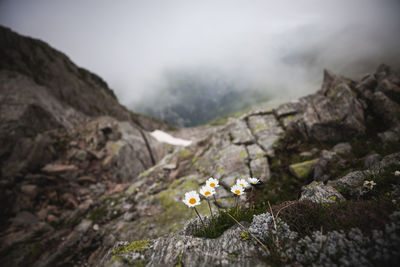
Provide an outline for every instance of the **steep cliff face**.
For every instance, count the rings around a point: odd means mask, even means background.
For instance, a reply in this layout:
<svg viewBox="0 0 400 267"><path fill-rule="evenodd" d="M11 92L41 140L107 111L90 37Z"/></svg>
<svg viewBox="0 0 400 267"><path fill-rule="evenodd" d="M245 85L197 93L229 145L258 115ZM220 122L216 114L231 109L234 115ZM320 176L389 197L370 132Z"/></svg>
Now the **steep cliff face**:
<svg viewBox="0 0 400 267"><path fill-rule="evenodd" d="M116 97L105 81L97 75L75 65L67 56L51 47L47 44L39 40L21 36L4 27L0 27L0 55L2 60L0 62L0 69L25 76L36 84L43 87L48 93L65 106L70 107L83 114L89 116L94 116L107 115L115 118L119 120L128 120L135 121L134 115L119 103ZM146 130L150 130L154 127L160 128L163 122L158 122L154 120L153 124Z"/></svg>

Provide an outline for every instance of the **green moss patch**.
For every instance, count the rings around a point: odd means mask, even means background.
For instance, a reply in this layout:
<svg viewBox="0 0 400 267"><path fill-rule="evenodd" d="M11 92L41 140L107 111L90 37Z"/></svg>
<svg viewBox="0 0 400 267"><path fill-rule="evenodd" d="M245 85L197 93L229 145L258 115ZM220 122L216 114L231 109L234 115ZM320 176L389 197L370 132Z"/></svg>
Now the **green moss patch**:
<svg viewBox="0 0 400 267"><path fill-rule="evenodd" d="M314 159L314 160L307 161L295 164L290 165L289 168L290 172L295 176L300 179L304 179L308 177L312 173L313 167L318 161L318 159Z"/></svg>
<svg viewBox="0 0 400 267"><path fill-rule="evenodd" d="M160 229L159 234L163 234L175 231L177 229L182 228L184 223L189 220L196 216L193 209L189 208L181 201L183 198L186 192L199 189L199 187L196 176L186 176L174 181L167 189L161 192L155 196L155 200L160 201L162 212L158 215L154 219L156 223L163 226L158 228ZM197 206L198 212L205 214L209 214L207 203L204 201L202 201L201 205Z"/></svg>
<svg viewBox="0 0 400 267"><path fill-rule="evenodd" d="M112 255L121 255L131 251L135 251L138 252L142 251L147 248L151 245L149 241L147 240L138 240L140 241L135 241L131 242L128 246L121 246L114 249L112 253L114 254Z"/></svg>

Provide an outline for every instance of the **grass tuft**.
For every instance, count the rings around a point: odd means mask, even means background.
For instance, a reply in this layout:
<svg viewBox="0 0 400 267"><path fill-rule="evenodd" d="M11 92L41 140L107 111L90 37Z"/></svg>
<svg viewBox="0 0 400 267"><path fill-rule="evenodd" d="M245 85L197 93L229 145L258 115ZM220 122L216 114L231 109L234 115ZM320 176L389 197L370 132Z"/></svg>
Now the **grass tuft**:
<svg viewBox="0 0 400 267"><path fill-rule="evenodd" d="M225 210L221 210L219 215L210 220L205 229L201 227L195 230L194 236L199 237L212 238L216 238L222 235L225 231L231 227L237 223L227 214L229 214L234 217L237 221L242 222L244 221L250 223L252 220L254 215L262 212L261 210L257 210L253 208L248 209L246 208L241 208L237 209L235 207Z"/></svg>

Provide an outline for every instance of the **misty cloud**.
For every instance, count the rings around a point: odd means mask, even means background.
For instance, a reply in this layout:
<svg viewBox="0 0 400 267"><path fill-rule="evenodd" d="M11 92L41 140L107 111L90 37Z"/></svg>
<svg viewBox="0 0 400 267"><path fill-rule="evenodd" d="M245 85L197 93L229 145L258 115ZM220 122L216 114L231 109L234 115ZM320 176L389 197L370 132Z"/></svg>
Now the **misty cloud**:
<svg viewBox="0 0 400 267"><path fill-rule="evenodd" d="M102 76L114 90L123 104L133 107L158 95L164 88L168 73L176 73L184 69L220 73L225 83L236 82L235 90L254 88L289 98L293 98L316 91L322 78L322 69L326 68L356 78L365 73L370 72L382 61L399 67L400 51L399 21L400 7L399 1L358 0L352 1L320 1L316 0L288 1L136 1L15 1L0 1L0 23L10 27L20 33L42 39L68 55L76 63Z"/></svg>

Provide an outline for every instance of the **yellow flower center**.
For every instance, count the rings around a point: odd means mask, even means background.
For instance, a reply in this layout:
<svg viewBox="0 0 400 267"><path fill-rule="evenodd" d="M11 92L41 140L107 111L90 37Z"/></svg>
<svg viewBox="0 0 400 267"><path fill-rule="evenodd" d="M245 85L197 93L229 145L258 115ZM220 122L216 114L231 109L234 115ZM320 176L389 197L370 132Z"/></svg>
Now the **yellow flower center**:
<svg viewBox="0 0 400 267"><path fill-rule="evenodd" d="M211 188L212 187L215 187L215 183L210 183Z"/></svg>
<svg viewBox="0 0 400 267"><path fill-rule="evenodd" d="M207 196L211 194L208 190L207 193L206 191L204 195Z"/></svg>
<svg viewBox="0 0 400 267"><path fill-rule="evenodd" d="M195 204L196 203L196 199L195 198L191 198L189 201L190 204Z"/></svg>
<svg viewBox="0 0 400 267"><path fill-rule="evenodd" d="M240 191L239 190L235 190L235 193L239 195L240 193Z"/></svg>
<svg viewBox="0 0 400 267"><path fill-rule="evenodd" d="M244 184L239 184L243 187L244 187Z"/></svg>

